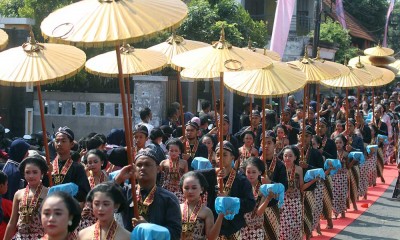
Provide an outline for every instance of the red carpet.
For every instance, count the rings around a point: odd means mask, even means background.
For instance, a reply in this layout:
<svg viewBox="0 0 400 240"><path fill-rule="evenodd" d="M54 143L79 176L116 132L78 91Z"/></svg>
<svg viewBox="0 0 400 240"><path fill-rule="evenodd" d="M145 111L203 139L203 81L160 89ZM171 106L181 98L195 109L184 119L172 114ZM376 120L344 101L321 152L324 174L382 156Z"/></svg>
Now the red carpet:
<svg viewBox="0 0 400 240"><path fill-rule="evenodd" d="M368 195L367 200L361 200L357 202L358 211L352 210L352 206L346 213L346 218L342 219L338 215L338 219L333 221L334 226L333 229L326 229L326 220L321 220L321 224L322 236L316 236L317 234L314 230L313 235L314 237L311 239L318 240L327 240L331 239L349 225L356 219L361 215L386 191L389 186L398 175L398 171L397 170L396 165L386 165L384 169L385 184L380 183L380 178L377 179L377 186L368 188Z"/></svg>

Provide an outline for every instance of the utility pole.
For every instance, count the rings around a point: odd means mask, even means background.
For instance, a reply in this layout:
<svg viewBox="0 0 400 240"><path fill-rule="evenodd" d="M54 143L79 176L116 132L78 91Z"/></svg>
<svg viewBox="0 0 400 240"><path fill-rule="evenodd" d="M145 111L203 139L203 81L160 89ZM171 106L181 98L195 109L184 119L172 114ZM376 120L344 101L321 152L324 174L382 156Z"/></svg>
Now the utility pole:
<svg viewBox="0 0 400 240"><path fill-rule="evenodd" d="M322 5L321 0L316 0L315 11L315 23L313 41L313 47L312 56L315 58L317 54L317 49L319 45L320 31L321 18L322 10L321 12Z"/></svg>

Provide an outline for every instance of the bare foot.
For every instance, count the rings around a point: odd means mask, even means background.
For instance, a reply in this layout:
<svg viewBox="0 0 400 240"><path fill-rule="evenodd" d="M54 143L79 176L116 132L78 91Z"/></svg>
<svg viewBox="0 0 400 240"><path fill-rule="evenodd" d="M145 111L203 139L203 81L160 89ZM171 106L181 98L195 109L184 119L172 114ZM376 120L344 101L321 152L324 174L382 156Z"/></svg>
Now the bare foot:
<svg viewBox="0 0 400 240"><path fill-rule="evenodd" d="M316 230L319 236L323 235L322 234L320 224L318 224Z"/></svg>
<svg viewBox="0 0 400 240"><path fill-rule="evenodd" d="M346 217L344 212L342 213L341 214L341 218L345 218Z"/></svg>

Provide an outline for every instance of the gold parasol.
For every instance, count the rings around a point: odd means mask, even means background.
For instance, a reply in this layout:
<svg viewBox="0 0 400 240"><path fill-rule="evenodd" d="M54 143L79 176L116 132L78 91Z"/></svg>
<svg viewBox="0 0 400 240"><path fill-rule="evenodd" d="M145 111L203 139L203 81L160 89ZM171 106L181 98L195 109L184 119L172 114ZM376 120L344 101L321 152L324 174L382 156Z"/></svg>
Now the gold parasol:
<svg viewBox="0 0 400 240"><path fill-rule="evenodd" d="M393 57L389 56L380 57L370 56L359 56L351 59L350 58L349 64L352 65L360 61L362 62L360 63L376 66L382 66L393 63L397 60Z"/></svg>
<svg viewBox="0 0 400 240"><path fill-rule="evenodd" d="M200 48L180 54L172 58L172 66L176 68L183 68L201 72L205 72L202 78L209 78L215 77L215 73L220 73L232 71L241 71L259 69L269 66L272 62L269 58L261 54L256 54L250 51L241 48L235 47L225 40L225 34L222 28L220 40L212 44L212 46Z"/></svg>
<svg viewBox="0 0 400 240"><path fill-rule="evenodd" d="M159 52L151 50L145 49L136 49L126 44L121 47L121 57L123 76L128 77L132 75L143 74L147 74L161 70L165 66L167 62L167 57L163 54ZM85 68L89 73L105 77L118 77L118 69L117 62L115 56L115 51L112 51L99 55L88 60L85 65Z"/></svg>
<svg viewBox="0 0 400 240"><path fill-rule="evenodd" d="M124 42L139 41L144 37L148 37L162 30L177 28L186 16L188 12L187 6L181 0L84 0L67 6L57 10L44 19L41 25L41 29L44 36L50 38L50 41L61 42L87 47L115 46L118 69L118 75L124 123L128 162L130 165L133 161L132 135L130 125L128 121L128 108L125 97L125 87L123 76L120 52L120 44ZM132 187L132 195L134 203L134 217L139 218L135 187ZM136 181L134 175L130 180L133 185Z"/></svg>
<svg viewBox="0 0 400 240"><path fill-rule="evenodd" d="M288 66L286 63L276 62L265 68L257 70L234 72L229 72L225 73L225 78L224 83L227 88L242 95L251 95L256 97L275 96L280 96L285 95L303 88L306 83L305 78L305 74L299 70Z"/></svg>
<svg viewBox="0 0 400 240"><path fill-rule="evenodd" d="M383 47L382 47L380 43L377 46L370 48L364 50L364 54L366 55L373 56L389 56L393 54L394 54L394 50L389 48Z"/></svg>
<svg viewBox="0 0 400 240"><path fill-rule="evenodd" d="M397 77L399 75L400 69L400 60L396 60L396 61L390 64L389 63L389 67L391 67L397 69Z"/></svg>
<svg viewBox="0 0 400 240"><path fill-rule="evenodd" d="M252 42L249 38L248 44L249 45L244 48L250 51L258 53L263 54L268 57L275 61L281 61L281 57L280 57L279 53L275 52L276 51L269 50L265 48L264 49L252 47Z"/></svg>
<svg viewBox="0 0 400 240"><path fill-rule="evenodd" d="M375 78L370 73L364 70L360 70L360 69L349 66L348 68L350 72L346 75L342 75L337 78L333 79L326 80L322 80L321 83L329 87L338 88L351 88L355 87L362 86L372 81Z"/></svg>
<svg viewBox="0 0 400 240"><path fill-rule="evenodd" d="M197 41L187 40L182 37L177 35L173 32L172 36L171 36L164 42L156 45L149 48L148 49L160 52L167 56L167 64L171 66L171 61L173 57L179 54L192 50L203 47L209 46L209 44ZM179 73L177 76L177 81L179 97L180 107L180 112L183 113L183 103L182 96L181 81ZM185 131L185 127L183 123L182 128L182 132L184 136ZM184 116L185 115L181 114L181 122L184 123ZM214 108L215 106L215 97L214 99ZM211 90L214 92L214 89Z"/></svg>
<svg viewBox="0 0 400 240"><path fill-rule="evenodd" d="M158 44L148 48L150 50L152 50L160 52L167 56L167 64L171 64L171 61L173 57L179 54L192 50L203 47L209 46L209 44L197 41L187 40L182 37L177 35L174 32L165 42Z"/></svg>
<svg viewBox="0 0 400 240"><path fill-rule="evenodd" d="M61 42L88 47L112 46L120 44L124 41L129 42L141 40L144 36L148 37L162 30L178 27L182 20L186 17L188 10L184 2L177 0L84 0L72 4L57 10L44 19L41 25L42 32L45 37L49 37L51 41Z"/></svg>
<svg viewBox="0 0 400 240"><path fill-rule="evenodd" d="M213 78L217 72L220 76L220 97L221 103L224 102L224 72L237 71L252 70L264 68L269 66L273 63L269 58L261 54L254 53L245 49L235 47L225 40L225 35L224 28L222 28L219 41L215 42L210 46L201 48L177 55L172 60L172 66L179 70L179 68L184 68L192 70L195 72L205 76L210 75L204 78ZM222 127L220 127L219 130L219 142L220 146L223 145L223 136ZM220 118L219 116L220 126L222 125L223 108L224 104L220 105ZM219 181L220 191L224 191L222 187L223 183ZM223 147L220 148L220 156L223 156ZM220 161L220 168L222 168L222 161Z"/></svg>
<svg viewBox="0 0 400 240"><path fill-rule="evenodd" d="M373 80L370 82L366 84L364 84L364 86L369 87L377 87L386 85L393 81L395 78L395 74L391 71L387 69L383 68L379 68L380 71L382 71L382 77L377 79Z"/></svg>
<svg viewBox="0 0 400 240"><path fill-rule="evenodd" d="M4 47L5 49L8 43L8 39L9 39L8 35L4 30L0 29L0 51L4 49Z"/></svg>
<svg viewBox="0 0 400 240"><path fill-rule="evenodd" d="M309 58L307 49L305 49L305 54L303 58L299 60L295 61L287 62L291 66L296 67L306 74L306 80L310 83L318 83L319 81L339 77L342 73L336 66L340 64L335 65L328 61L322 61L319 59L313 59Z"/></svg>
<svg viewBox="0 0 400 240"><path fill-rule="evenodd" d="M35 83L37 87L43 136L47 164L50 164L49 150L47 142L46 129L44 118L44 111L41 90L41 84L63 80L76 74L83 66L86 60L86 54L81 50L72 46L56 44L40 44L35 41L32 31L29 41L20 47L12 48L0 53L0 65L2 66L0 70L0 84L10 86L22 86L28 83ZM49 177L50 185L52 185L52 177L50 172Z"/></svg>

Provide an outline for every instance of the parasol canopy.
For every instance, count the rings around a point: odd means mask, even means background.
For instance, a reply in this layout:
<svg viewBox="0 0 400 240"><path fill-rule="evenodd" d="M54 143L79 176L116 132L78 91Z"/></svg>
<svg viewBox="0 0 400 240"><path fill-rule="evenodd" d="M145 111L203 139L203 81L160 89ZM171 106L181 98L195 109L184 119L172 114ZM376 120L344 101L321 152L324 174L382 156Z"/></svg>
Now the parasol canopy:
<svg viewBox="0 0 400 240"><path fill-rule="evenodd" d="M182 1L178 0L84 0L72 4L57 10L44 19L41 25L42 32L45 37L49 37L52 42L59 42L88 47L97 46L112 46L120 44L124 41L129 42L141 40L145 36L150 36L160 31L177 27L187 15L188 11L186 4Z"/></svg>
<svg viewBox="0 0 400 240"><path fill-rule="evenodd" d="M0 75L0 84L10 86L24 86L28 83L35 83L39 82L42 84L60 81L73 76L80 70L82 69L86 60L86 56L83 51L73 46L57 44L41 44L36 42L32 34L29 42L25 43L20 47L12 48L0 53L0 64L1 68Z"/></svg>
<svg viewBox="0 0 400 240"><path fill-rule="evenodd" d="M159 71L166 65L167 61L167 57L163 54L159 52L151 50L145 49L136 49L126 44L121 47L121 56L122 70L124 77L129 77L130 75L143 74L147 74L153 72ZM87 61L85 67L86 71L92 74L101 76L106 77L118 77L118 69L116 55L116 51L111 51L92 58Z"/></svg>
<svg viewBox="0 0 400 240"><path fill-rule="evenodd" d="M366 55L373 56L389 56L393 54L394 54L394 50L389 48L383 47L382 48L381 44L378 44L377 46L370 48L364 50L364 54Z"/></svg>
<svg viewBox="0 0 400 240"><path fill-rule="evenodd" d="M258 53L263 54L268 57L275 61L281 61L281 56L277 52L270 50L269 50L265 48L264 49L258 48L253 47L252 44L251 40L248 41L248 46L247 46L243 49L246 49L250 51Z"/></svg>
<svg viewBox="0 0 400 240"><path fill-rule="evenodd" d="M261 54L257 54L242 48L235 47L225 40L224 28L221 32L220 40L207 47L200 48L177 55L172 58L172 66L176 68L180 67L193 70L198 72L202 72L201 78L211 78L215 77L215 73L219 73L233 71L239 71L259 69L266 67L272 64L271 59Z"/></svg>
<svg viewBox="0 0 400 240"><path fill-rule="evenodd" d="M359 56L359 57L351 59L352 60L348 62L350 63L347 65L360 70L363 70L367 72L372 75L373 79L374 80L382 78L383 74L383 73L381 70L381 68L367 64L364 64L362 61L362 57L364 56ZM357 59L358 61L353 60L353 59Z"/></svg>
<svg viewBox="0 0 400 240"><path fill-rule="evenodd" d="M9 37L8 36L8 35L4 30L0 29L0 51L4 49L7 46Z"/></svg>
<svg viewBox="0 0 400 240"><path fill-rule="evenodd" d="M396 60L396 61L390 64L389 63L389 67L391 67L397 69L397 75L399 75L400 69L400 60Z"/></svg>
<svg viewBox="0 0 400 240"><path fill-rule="evenodd" d="M307 49L305 49L305 54L303 58L299 60L288 62L290 66L296 67L306 74L306 80L310 83L316 83L320 81L334 78L338 77L343 73L338 69L337 65L341 64L332 64L332 62L327 61L323 61L320 59L313 59L309 58Z"/></svg>
<svg viewBox="0 0 400 240"><path fill-rule="evenodd" d="M260 97L271 96L280 96L294 92L304 87L306 83L305 78L305 73L304 73L297 69L289 66L285 63L279 62L275 62L265 68L257 70L234 72L229 72L225 73L225 86L229 89L242 95L251 95Z"/></svg>
<svg viewBox="0 0 400 240"><path fill-rule="evenodd" d="M351 67L347 67L349 68L349 73L345 75L342 75L337 78L328 80L322 80L321 83L327 86L337 88L351 88L355 87L362 86L372 81L374 78L369 72L355 68Z"/></svg>
<svg viewBox="0 0 400 240"><path fill-rule="evenodd" d="M370 87L377 87L386 85L393 81L395 78L395 74L391 71L387 69L383 68L379 68L379 70L381 70L383 75L381 76L383 77L374 80L369 83L368 83L363 86Z"/></svg>
<svg viewBox="0 0 400 240"><path fill-rule="evenodd" d="M198 41L188 40L184 39L184 38L173 33L165 42L158 44L148 48L150 50L152 50L160 52L167 56L167 64L171 64L171 61L173 57L179 54L192 50L203 47L209 46L209 44Z"/></svg>
<svg viewBox="0 0 400 240"><path fill-rule="evenodd" d="M397 60L393 57L389 56L380 57L368 56L359 56L351 59L350 58L349 64L354 64L360 61L362 62L360 63L376 66L382 66L393 63Z"/></svg>

